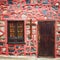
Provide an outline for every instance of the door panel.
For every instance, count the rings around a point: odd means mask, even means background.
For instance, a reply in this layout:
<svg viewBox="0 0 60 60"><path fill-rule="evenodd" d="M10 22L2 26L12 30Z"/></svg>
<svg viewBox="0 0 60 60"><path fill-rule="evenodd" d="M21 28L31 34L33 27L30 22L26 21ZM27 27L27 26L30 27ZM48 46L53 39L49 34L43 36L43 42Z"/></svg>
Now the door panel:
<svg viewBox="0 0 60 60"><path fill-rule="evenodd" d="M55 22L53 21L41 21L43 22L39 21L38 24L38 28L39 32L37 33L39 33L39 37L38 50L38 55L41 56L54 56L54 47L55 43L54 42L55 38L54 34L55 36L55 27L54 26Z"/></svg>

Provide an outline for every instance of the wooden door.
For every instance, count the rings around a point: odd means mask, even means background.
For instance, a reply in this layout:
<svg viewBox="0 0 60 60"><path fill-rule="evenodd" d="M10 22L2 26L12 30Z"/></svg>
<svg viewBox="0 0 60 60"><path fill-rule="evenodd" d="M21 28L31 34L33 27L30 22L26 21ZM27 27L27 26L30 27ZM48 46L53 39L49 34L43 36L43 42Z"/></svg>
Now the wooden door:
<svg viewBox="0 0 60 60"><path fill-rule="evenodd" d="M39 32L39 37L40 37L38 41L39 41L38 44L38 55L41 56L54 56L54 48L55 42L54 44L55 38L55 27L54 26L55 22L53 21L39 21L38 24L38 32L39 30L38 34Z"/></svg>

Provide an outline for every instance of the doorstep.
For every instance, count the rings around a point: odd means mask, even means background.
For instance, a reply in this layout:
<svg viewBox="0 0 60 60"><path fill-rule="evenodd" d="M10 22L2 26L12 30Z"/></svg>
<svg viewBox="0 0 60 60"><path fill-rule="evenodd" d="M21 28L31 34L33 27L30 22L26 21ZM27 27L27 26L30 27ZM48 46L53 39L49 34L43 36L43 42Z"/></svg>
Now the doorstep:
<svg viewBox="0 0 60 60"><path fill-rule="evenodd" d="M37 60L37 57L33 56L12 56L0 55L0 60Z"/></svg>

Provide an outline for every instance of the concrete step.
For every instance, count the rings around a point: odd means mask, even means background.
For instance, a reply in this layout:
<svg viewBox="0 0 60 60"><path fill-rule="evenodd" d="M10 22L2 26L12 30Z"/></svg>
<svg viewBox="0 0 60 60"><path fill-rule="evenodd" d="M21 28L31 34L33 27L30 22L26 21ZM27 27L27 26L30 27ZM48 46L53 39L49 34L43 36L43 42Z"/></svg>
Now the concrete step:
<svg viewBox="0 0 60 60"><path fill-rule="evenodd" d="M2 56L4 55L0 56L0 60L36 60L38 59L34 56Z"/></svg>
<svg viewBox="0 0 60 60"><path fill-rule="evenodd" d="M37 58L37 60L60 60L60 58Z"/></svg>

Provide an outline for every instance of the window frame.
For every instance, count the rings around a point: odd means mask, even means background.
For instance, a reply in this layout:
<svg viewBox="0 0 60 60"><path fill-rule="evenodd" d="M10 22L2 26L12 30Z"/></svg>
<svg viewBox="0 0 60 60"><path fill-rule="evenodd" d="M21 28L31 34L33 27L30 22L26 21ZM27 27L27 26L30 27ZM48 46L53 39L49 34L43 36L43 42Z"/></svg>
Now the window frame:
<svg viewBox="0 0 60 60"><path fill-rule="evenodd" d="M24 21L23 20L22 21L7 21L7 36L8 38L7 38L7 42L8 44L25 44L25 37L24 37ZM14 39L10 39L11 37L10 36L9 22L12 22L15 23L16 25L15 25L15 28L16 30L15 30L15 33L16 35L15 35L17 38L16 39L14 38ZM22 35L23 39L20 38L20 40L17 35L19 33L17 32L17 24L18 24L18 22L23 22L23 27L22 28L23 28L23 36ZM13 42L11 42L12 40L14 40ZM16 42L15 40L17 40ZM16 23L15 22L16 22ZM17 23L17 24L16 23ZM20 36L21 37L21 36ZM11 40L11 41L10 40Z"/></svg>

